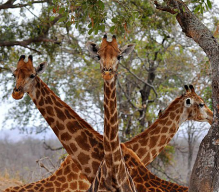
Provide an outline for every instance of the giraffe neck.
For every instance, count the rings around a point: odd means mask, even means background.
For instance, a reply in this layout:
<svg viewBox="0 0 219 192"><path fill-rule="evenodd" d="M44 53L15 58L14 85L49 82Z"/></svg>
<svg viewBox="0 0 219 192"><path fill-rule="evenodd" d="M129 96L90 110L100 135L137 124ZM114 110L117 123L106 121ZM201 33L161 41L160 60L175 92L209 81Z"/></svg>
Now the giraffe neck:
<svg viewBox="0 0 219 192"><path fill-rule="evenodd" d="M36 83L32 91L28 93L38 109L54 132L68 153L72 158L77 165L88 178L91 183L95 176L96 172L103 157L103 153L102 136L98 133L85 121L74 111L48 88L48 86L38 77L36 77Z"/></svg>
<svg viewBox="0 0 219 192"><path fill-rule="evenodd" d="M131 177L125 164L124 157L123 157L118 134L118 122L116 102L116 77L114 77L113 80L108 81L104 81L104 134L103 138L104 156L102 163L101 163L93 182L88 192L103 191L108 191L135 192L136 190L134 183Z"/></svg>
<svg viewBox="0 0 219 192"><path fill-rule="evenodd" d="M82 174L80 169L76 166L70 156L67 156L65 160L61 165L59 169L55 171L52 175L46 178L33 183L23 185L14 187L7 188L4 192L14 192L35 191L42 192L57 191L65 192L69 191L76 192L76 191L85 192L90 187L90 183L86 177L86 176Z"/></svg>
<svg viewBox="0 0 219 192"><path fill-rule="evenodd" d="M173 137L182 123L187 120L188 116L187 112L185 111L183 105L183 101L180 99L183 97L179 97L174 100L170 105L163 113L160 118L155 121L149 128L129 141L125 143L126 146L134 151L140 159L145 165L146 166L151 162L154 160L154 159L169 142Z"/></svg>
<svg viewBox="0 0 219 192"><path fill-rule="evenodd" d="M105 160L107 167L113 167L118 166L118 162L121 161L122 156L121 151L119 138L118 133L118 119L117 114L116 93L116 80L109 81L111 82L105 81L104 84L104 129L103 144L104 148Z"/></svg>
<svg viewBox="0 0 219 192"><path fill-rule="evenodd" d="M127 148L123 144L121 145L124 157L130 173L135 184L137 191L147 191L166 192L188 192L188 187L181 186L177 184L166 181L159 178L155 175L150 172L144 165L137 156L131 149Z"/></svg>
<svg viewBox="0 0 219 192"><path fill-rule="evenodd" d="M82 174L85 174L90 182L92 182L94 178L101 161L104 157L103 148L103 144L102 137L98 134L82 119L67 105L56 96L39 77L36 77L36 86L29 94L36 106L42 114L56 134L58 136L60 132L64 133L62 124L56 122L59 121L50 121L49 122L50 118L55 118L47 111L46 107L51 106L60 108L66 117L64 124L72 123L71 131L67 131L72 138L70 143L65 140L63 141L59 138L63 145L72 158L71 162L76 163L76 165L82 172ZM131 148L139 144L138 140L133 140L132 145L126 142L125 145ZM83 155L86 150L84 149L91 150L91 156ZM136 164L135 161L130 161L130 167ZM140 139L147 136L147 134L143 135L142 135L137 139ZM45 182L49 181L47 180L43 180L42 184L36 183L43 186ZM135 179L138 180L135 176L137 174L133 172L132 177L135 177ZM32 184L30 184L26 186L28 189L32 187ZM141 156L140 151L138 151L138 156ZM20 192L19 188L18 191L16 186L16 190L11 190ZM145 149L145 144L143 141L143 146ZM164 112L163 117L166 116ZM149 155L151 152L149 149ZM87 143L87 145L83 144ZM160 143L156 143L157 145ZM80 141L87 141L83 142ZM57 171L60 172L60 170Z"/></svg>
<svg viewBox="0 0 219 192"><path fill-rule="evenodd" d="M103 143L102 138L91 126L78 116L75 112L50 90L46 84L37 77L36 78L36 83L35 87L29 94L36 106L44 117L59 139L68 153L72 158L77 165L82 171L82 173L86 174L90 182L92 182L94 178L104 154L103 149ZM165 134L168 129L165 124L158 125L157 121L159 121L162 119L159 119L149 128L144 132L140 134L128 142L125 143L126 146L136 152L136 153L144 164L149 164L158 154L157 150L153 150L154 147L159 146L159 152L163 149L173 136L177 129L167 136L163 135L164 137L158 141L152 142L157 136L158 132ZM163 119L171 114L167 109L162 116ZM55 107L61 110L59 115L59 110L55 111ZM173 107L174 101L169 108ZM55 119L55 118L62 119L59 121ZM158 127L159 131L156 131L156 127ZM80 142L84 140L87 142ZM58 113L58 118L56 113Z"/></svg>

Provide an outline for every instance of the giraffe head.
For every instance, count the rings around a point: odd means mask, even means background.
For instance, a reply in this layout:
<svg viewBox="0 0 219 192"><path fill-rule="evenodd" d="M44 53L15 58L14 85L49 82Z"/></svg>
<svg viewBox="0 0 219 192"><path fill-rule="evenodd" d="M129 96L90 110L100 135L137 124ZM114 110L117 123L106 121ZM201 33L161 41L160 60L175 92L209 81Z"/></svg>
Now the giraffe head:
<svg viewBox="0 0 219 192"><path fill-rule="evenodd" d="M33 67L33 60L32 55L29 55L28 60L29 61L25 62L25 55L21 55L17 64L17 67L11 67L11 72L12 70L13 75L16 79L16 84L12 94L12 97L17 100L21 99L23 97L24 93L31 91L34 85L35 79L36 76L44 71L46 67L46 62L42 63L36 68Z"/></svg>
<svg viewBox="0 0 219 192"><path fill-rule="evenodd" d="M212 124L213 118L213 113L206 105L201 97L196 94L193 85L188 85L190 86L185 85L186 93L187 94L183 95L184 101L185 112L186 112L188 116L187 117L188 120L193 120L201 122L209 122L209 124Z"/></svg>
<svg viewBox="0 0 219 192"><path fill-rule="evenodd" d="M192 120L202 122L207 122L212 125L213 117L213 113L206 105L201 97L196 94L193 85L188 85L190 86L185 85L186 93L181 96L182 97L177 97L170 105L169 107L160 113L159 114L159 119L165 118L168 116L173 120L179 120L179 125L187 120ZM182 114L180 118L179 119L179 114Z"/></svg>
<svg viewBox="0 0 219 192"><path fill-rule="evenodd" d="M107 35L104 35L102 42L100 47L97 46L97 44L90 42L89 42L85 45L88 47L88 51L89 51L92 57L93 57L100 62L100 67L103 79L105 80L109 80L113 79L117 72L119 60L123 57L129 55L133 50L135 46L136 45L132 44L127 45L120 49L117 42L116 37L117 36L113 35L112 40L113 41L109 42L107 40Z"/></svg>

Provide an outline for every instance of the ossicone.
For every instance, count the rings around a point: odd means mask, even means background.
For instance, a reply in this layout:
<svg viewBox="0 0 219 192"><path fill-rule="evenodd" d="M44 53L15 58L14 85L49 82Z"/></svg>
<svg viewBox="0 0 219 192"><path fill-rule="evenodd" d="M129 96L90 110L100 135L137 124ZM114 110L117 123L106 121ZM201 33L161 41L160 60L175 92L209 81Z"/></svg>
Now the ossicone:
<svg viewBox="0 0 219 192"><path fill-rule="evenodd" d="M29 55L28 58L30 61L33 61L33 56L31 55Z"/></svg>
<svg viewBox="0 0 219 192"><path fill-rule="evenodd" d="M190 92L195 92L194 86L190 84L188 87L188 85L184 85L184 87L186 90L186 92L192 91Z"/></svg>
<svg viewBox="0 0 219 192"><path fill-rule="evenodd" d="M189 85L189 87L191 91L191 92L195 92L195 90L193 86L194 85Z"/></svg>
<svg viewBox="0 0 219 192"><path fill-rule="evenodd" d="M19 61L23 59L24 60L25 59L25 55L21 55L19 59Z"/></svg>

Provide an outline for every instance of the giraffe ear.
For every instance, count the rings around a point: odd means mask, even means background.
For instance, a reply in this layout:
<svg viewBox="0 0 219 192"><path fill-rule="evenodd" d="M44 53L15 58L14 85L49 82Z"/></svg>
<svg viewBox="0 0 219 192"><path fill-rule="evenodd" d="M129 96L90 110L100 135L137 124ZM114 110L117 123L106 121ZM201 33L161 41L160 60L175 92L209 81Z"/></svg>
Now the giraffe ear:
<svg viewBox="0 0 219 192"><path fill-rule="evenodd" d="M158 115L159 119L163 114L163 112L160 108Z"/></svg>
<svg viewBox="0 0 219 192"><path fill-rule="evenodd" d="M87 41L86 46L89 52L92 57L98 57L98 55L99 47L97 46L98 45L92 42L88 42Z"/></svg>
<svg viewBox="0 0 219 192"><path fill-rule="evenodd" d="M120 56L122 57L127 56L134 50L135 44L128 44L130 45L125 45L122 49L121 47L121 52Z"/></svg>
<svg viewBox="0 0 219 192"><path fill-rule="evenodd" d="M39 65L36 69L36 73L39 74L43 73L45 70L47 66L47 64L48 63L44 62L40 64Z"/></svg>
<svg viewBox="0 0 219 192"><path fill-rule="evenodd" d="M16 67L11 66L9 67L12 73L14 73L14 72L16 69Z"/></svg>

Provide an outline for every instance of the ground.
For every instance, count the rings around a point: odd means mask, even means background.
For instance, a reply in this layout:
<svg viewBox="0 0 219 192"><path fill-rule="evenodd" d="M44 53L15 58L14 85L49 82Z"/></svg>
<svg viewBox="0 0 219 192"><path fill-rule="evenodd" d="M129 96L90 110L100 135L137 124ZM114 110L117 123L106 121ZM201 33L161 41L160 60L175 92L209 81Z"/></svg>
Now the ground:
<svg viewBox="0 0 219 192"><path fill-rule="evenodd" d="M14 186L21 185L22 183L22 182L15 179L10 179L3 177L0 176L0 192L1 192L5 191L3 190L9 187Z"/></svg>

